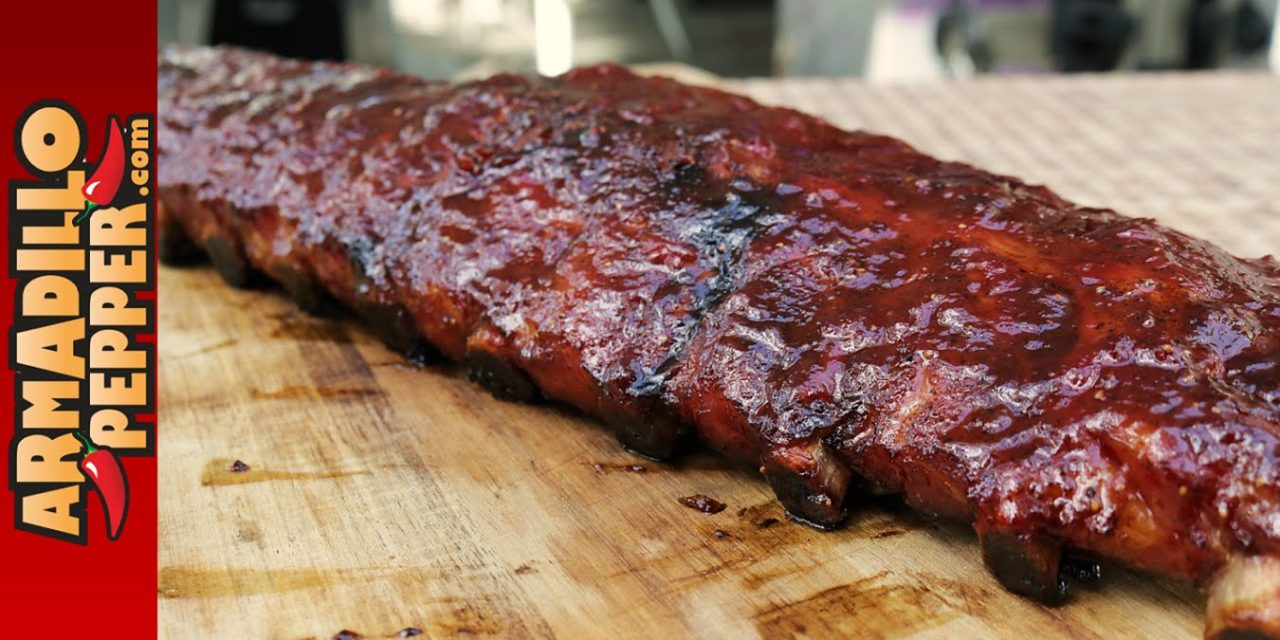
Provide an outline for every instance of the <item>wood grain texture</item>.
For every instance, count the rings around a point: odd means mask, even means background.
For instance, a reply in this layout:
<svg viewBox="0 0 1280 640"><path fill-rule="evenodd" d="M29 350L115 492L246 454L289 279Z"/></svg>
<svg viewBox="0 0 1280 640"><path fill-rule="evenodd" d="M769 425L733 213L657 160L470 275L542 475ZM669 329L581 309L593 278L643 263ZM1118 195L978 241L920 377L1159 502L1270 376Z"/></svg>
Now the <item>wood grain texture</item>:
<svg viewBox="0 0 1280 640"><path fill-rule="evenodd" d="M161 485L160 618L164 637L329 638L344 628L377 638L414 626L431 635L670 637L674 636L771 637L799 632L815 637L918 633L931 638L963 634L1062 637L1197 637L1204 599L1191 589L1113 571L1100 591L1084 591L1067 607L1048 610L1005 593L983 570L974 537L959 526L926 521L887 501L866 506L843 531L824 533L790 523L757 474L701 452L670 466L623 453L603 427L555 408L497 402L449 368L416 368L380 345L348 318L317 319L304 315L274 291L243 292L227 288L210 268L162 269L161 390L165 431ZM677 498L699 493L714 497L729 507L712 516L680 505ZM232 472L234 459L250 469Z"/></svg>
<svg viewBox="0 0 1280 640"><path fill-rule="evenodd" d="M921 519L889 500L857 506L846 529L825 534L788 522L758 473L702 453L667 466L623 453L603 427L559 409L496 402L449 367L416 368L388 351L349 318L316 319L297 311L278 291L232 291L207 267L160 271L160 625L163 638L330 638L345 628L376 639L416 626L427 636L576 637L885 637L1196 638L1202 633L1204 597L1191 588L1109 567L1097 590L1078 588L1068 605L1050 610L1005 593L984 570L974 536L961 526ZM1093 203L1114 195L1126 213L1151 215L1251 256L1280 244L1280 127L1266 105L1280 105L1280 81L1252 78L1180 78L1127 82L1098 80L988 81L972 85L877 89L848 83L750 82L738 86L773 102L793 102L845 124L886 130L931 151L1039 179ZM679 497L703 493L729 505L711 516L682 506ZM1116 156L1117 145L1141 137L1136 158ZM1204 95L1231 89L1238 99L1208 101ZM984 111L954 111L978 99ZM235 459L250 469L231 472Z"/></svg>

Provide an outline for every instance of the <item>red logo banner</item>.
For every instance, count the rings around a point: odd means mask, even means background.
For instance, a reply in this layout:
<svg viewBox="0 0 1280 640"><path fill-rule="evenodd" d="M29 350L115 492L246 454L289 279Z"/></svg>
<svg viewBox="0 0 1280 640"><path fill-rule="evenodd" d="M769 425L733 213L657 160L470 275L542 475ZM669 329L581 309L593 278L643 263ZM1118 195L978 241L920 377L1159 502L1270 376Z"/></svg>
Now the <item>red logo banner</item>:
<svg viewBox="0 0 1280 640"><path fill-rule="evenodd" d="M6 636L53 637L87 634L99 637L143 638L156 636L156 318L154 228L154 117L156 94L156 4L152 2L50 2L8 4L3 11L5 91L0 99L0 124L13 135L4 156L7 276L5 283L6 363L3 374L6 456L0 456L8 483L0 531Z"/></svg>

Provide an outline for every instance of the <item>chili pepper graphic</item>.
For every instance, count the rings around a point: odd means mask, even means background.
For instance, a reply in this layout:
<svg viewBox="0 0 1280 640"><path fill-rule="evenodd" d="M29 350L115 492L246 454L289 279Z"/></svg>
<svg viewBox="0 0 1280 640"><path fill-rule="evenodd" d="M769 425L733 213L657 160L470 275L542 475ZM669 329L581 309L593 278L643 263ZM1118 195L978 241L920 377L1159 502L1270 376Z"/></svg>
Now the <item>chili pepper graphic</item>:
<svg viewBox="0 0 1280 640"><path fill-rule="evenodd" d="M92 485L100 496L108 526L108 539L113 540L118 538L122 527L129 500L128 484L119 458L112 451L94 446L90 441L77 432L76 436L86 445L86 452L79 464L80 469L92 480Z"/></svg>
<svg viewBox="0 0 1280 640"><path fill-rule="evenodd" d="M109 205L116 195L124 176L125 166L125 153L122 129L118 120L114 115L109 118L106 146L94 172L82 188L82 194L86 200L86 209L73 220L73 224L80 225L97 207Z"/></svg>

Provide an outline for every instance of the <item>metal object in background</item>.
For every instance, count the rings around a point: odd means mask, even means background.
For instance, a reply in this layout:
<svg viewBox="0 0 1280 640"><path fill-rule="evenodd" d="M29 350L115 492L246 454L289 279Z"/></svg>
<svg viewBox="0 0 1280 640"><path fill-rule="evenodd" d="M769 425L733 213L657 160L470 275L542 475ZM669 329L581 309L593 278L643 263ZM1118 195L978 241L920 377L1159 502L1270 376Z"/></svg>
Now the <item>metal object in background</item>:
<svg viewBox="0 0 1280 640"><path fill-rule="evenodd" d="M1280 47L1274 46L1278 0L778 0L777 71L784 75L859 75L875 80L894 80L963 77L977 73L1267 67L1267 45L1272 48L1272 68L1280 71Z"/></svg>
<svg viewBox="0 0 1280 640"><path fill-rule="evenodd" d="M299 7L308 14L316 10L311 4L327 5L338 10L337 31L333 31L334 17L332 13L316 21L312 33L323 31L327 34L314 45L306 44L307 37L299 38L289 34L280 41L282 45L307 49L297 55L314 58L340 56L374 65L389 66L392 61L390 36L392 29L386 0L300 0L279 4L269 2L240 4L226 0L158 0L158 39L160 43L207 44L215 42L242 42L247 47L255 44L243 41L262 37L269 31L280 31L280 21L313 20L296 14ZM229 11L247 14L242 16L226 16L221 26L215 24L218 20L217 13ZM277 50L273 39L260 49Z"/></svg>
<svg viewBox="0 0 1280 640"><path fill-rule="evenodd" d="M1131 44L1137 28L1137 17L1125 7L1121 0L1052 0L1048 52L1057 70L1068 72L1110 71L1117 68L1125 52Z"/></svg>
<svg viewBox="0 0 1280 640"><path fill-rule="evenodd" d="M284 56L317 60L341 60L346 58L344 16L340 0L216 0L214 7L210 41L215 44L226 43L255 49L271 51Z"/></svg>
<svg viewBox="0 0 1280 640"><path fill-rule="evenodd" d="M777 28L774 44L774 72L778 75L831 76L867 76L872 50L872 36L877 18L889 3L882 0L777 0Z"/></svg>
<svg viewBox="0 0 1280 640"><path fill-rule="evenodd" d="M1203 69L1240 66L1265 66L1262 57L1272 36L1269 13L1275 13L1275 0L984 0L953 0L938 15L938 50L942 65L952 75L965 75L970 68L979 72L1041 68L1067 72L1096 72L1136 69ZM1023 42L1020 47L1009 42L1015 32L1009 17L1017 11L1042 11L1048 41Z"/></svg>
<svg viewBox="0 0 1280 640"><path fill-rule="evenodd" d="M665 42L676 60L689 60L693 54L693 45L678 8L676 0L647 0L653 12L655 20Z"/></svg>
<svg viewBox="0 0 1280 640"><path fill-rule="evenodd" d="M1189 10L1187 17L1187 49L1183 67L1190 69L1205 69L1217 67L1234 56L1250 56L1264 53L1272 37L1270 20L1260 8L1257 0L1221 0L1215 1L1195 0Z"/></svg>

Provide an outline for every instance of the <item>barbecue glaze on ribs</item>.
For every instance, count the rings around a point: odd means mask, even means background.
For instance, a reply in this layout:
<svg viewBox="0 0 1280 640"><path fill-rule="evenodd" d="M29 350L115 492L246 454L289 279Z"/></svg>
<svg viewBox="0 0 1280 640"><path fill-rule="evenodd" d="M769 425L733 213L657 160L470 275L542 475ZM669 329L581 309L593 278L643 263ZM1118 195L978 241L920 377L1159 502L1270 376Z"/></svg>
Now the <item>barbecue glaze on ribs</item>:
<svg viewBox="0 0 1280 640"><path fill-rule="evenodd" d="M159 61L161 257L174 260L194 244L233 285L265 272L308 308L330 296L359 313L393 348L465 361L470 376L503 397L566 402L610 424L626 447L652 457L668 457L694 436L714 449L757 462L791 515L821 527L835 526L861 493L894 493L924 512L974 522L988 565L1007 588L1052 603L1066 595L1063 550L1197 582L1211 588L1209 634L1280 634L1280 271L1272 259L1245 260L1149 221L1073 205L1044 188L930 157L893 138L838 129L816 118L722 92L639 76L614 66L583 68L552 79L505 75L457 87L352 65L304 63L228 49L166 50Z"/></svg>

